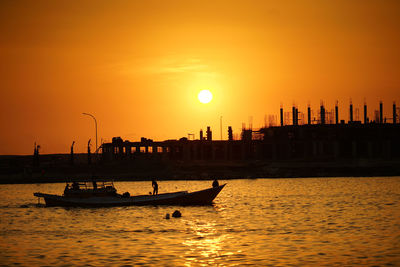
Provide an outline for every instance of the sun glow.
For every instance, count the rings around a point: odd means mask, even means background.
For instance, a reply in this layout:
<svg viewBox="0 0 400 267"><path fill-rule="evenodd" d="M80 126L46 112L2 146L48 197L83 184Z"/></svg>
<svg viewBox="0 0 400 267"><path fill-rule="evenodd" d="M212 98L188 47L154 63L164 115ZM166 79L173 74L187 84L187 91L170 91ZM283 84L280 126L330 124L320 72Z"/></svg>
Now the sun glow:
<svg viewBox="0 0 400 267"><path fill-rule="evenodd" d="M213 97L212 93L208 90L203 90L199 92L198 97L199 101L204 104L205 104L209 103L212 99Z"/></svg>

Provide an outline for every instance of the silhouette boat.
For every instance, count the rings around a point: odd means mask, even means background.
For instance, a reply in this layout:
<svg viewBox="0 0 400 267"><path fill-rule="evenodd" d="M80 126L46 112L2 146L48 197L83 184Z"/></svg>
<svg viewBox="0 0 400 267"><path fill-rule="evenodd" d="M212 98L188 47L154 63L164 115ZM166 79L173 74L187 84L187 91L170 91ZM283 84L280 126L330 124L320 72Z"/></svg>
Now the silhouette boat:
<svg viewBox="0 0 400 267"><path fill-rule="evenodd" d="M65 206L88 207L124 206L139 205L211 205L213 201L226 184L194 192L182 191L152 195L143 195L131 196L128 192L121 194L118 193L114 186L113 182L79 182L67 183L63 195L48 194L38 192L34 193L34 196L44 199L46 206Z"/></svg>

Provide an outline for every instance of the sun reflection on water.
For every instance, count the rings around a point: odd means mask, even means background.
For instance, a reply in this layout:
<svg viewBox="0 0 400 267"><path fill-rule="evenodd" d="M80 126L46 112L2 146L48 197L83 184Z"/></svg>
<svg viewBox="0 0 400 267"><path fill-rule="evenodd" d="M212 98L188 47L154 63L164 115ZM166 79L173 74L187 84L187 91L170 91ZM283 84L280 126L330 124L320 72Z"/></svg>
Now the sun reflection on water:
<svg viewBox="0 0 400 267"><path fill-rule="evenodd" d="M187 224L193 232L193 235L185 240L182 244L189 247L184 256L186 260L185 266L190 266L193 264L216 264L217 260L224 257L234 254L233 252L225 252L223 248L224 243L228 240L232 238L229 234L221 234L217 229L217 224L213 222L195 221L186 221ZM201 254L201 257L197 256Z"/></svg>

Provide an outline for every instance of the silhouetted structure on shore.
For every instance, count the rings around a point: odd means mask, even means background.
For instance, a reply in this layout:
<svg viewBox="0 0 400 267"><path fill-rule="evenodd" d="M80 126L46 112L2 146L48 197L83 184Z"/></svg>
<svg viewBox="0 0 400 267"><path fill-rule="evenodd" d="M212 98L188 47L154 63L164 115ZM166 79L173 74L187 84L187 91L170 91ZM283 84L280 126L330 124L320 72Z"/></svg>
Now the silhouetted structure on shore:
<svg viewBox="0 0 400 267"><path fill-rule="evenodd" d="M143 139L139 142L130 142L117 138L111 143L105 143L102 147L102 156L103 160L133 159L137 157L143 157L176 160L247 160L255 159L260 160L273 160L306 159L314 160L346 158L400 158L400 126L393 124L367 124L351 123L353 124L326 125L305 125L262 128L257 131L243 129L241 140L188 140L184 138L177 140L168 140L160 142L156 142L150 139Z"/></svg>
<svg viewBox="0 0 400 267"><path fill-rule="evenodd" d="M91 150L90 145L91 139L89 139L87 146L88 161L88 165L91 165Z"/></svg>
<svg viewBox="0 0 400 267"><path fill-rule="evenodd" d="M70 165L74 165L74 147L75 141L73 141L70 148Z"/></svg>
<svg viewBox="0 0 400 267"><path fill-rule="evenodd" d="M356 158L377 159L400 158L400 126L397 122L397 110L394 103L393 108L393 114L392 123L386 123L386 119L383 119L383 102L379 104L379 120L370 122L366 114L367 107L364 103L364 124L358 120L358 109L356 109L356 120L353 115L353 105L350 100L349 115L349 120L347 124L343 120L339 121L339 110L338 103L336 103L334 112L327 112L323 103L321 102L318 119L312 120L310 107L307 108L307 123L300 124L298 107L292 107L292 125L286 125L282 106L280 110L280 126L264 127L258 130L248 129L243 127L240 140L233 140L232 128L228 127L228 140L212 140L212 133L211 128L207 126L206 138L203 138L203 130L200 131L200 140L189 140L185 137L178 140L154 141L150 139L142 138L140 142L123 141L120 137L113 138L112 143L103 143L102 148L102 159L108 161L141 158L145 157L149 159L195 161L200 160L206 161L219 160L223 161L248 160L264 160L268 161L285 160L324 160Z"/></svg>
<svg viewBox="0 0 400 267"><path fill-rule="evenodd" d="M40 166L40 162L39 155L40 145L37 145L35 141L34 146L33 163L33 167L36 168Z"/></svg>
<svg viewBox="0 0 400 267"><path fill-rule="evenodd" d="M177 140L154 141L143 137L139 142L131 142L118 137L113 138L112 142L102 144L100 158L92 156L89 139L86 154L73 153L74 142L71 146L71 153L61 154L41 154L39 163L39 146L35 144L33 156L0 156L0 183L54 182L77 177L90 177L95 173L98 177L130 180L160 177L164 179L209 179L217 177L233 178L254 177L287 177L364 176L400 175L400 135L399 110L394 102L392 109L394 115L387 119L383 115L383 102L372 113L372 120L367 116L367 106L364 102L364 115L360 122L358 109L350 102L348 122L340 119L339 106L336 101L334 108L328 110L322 101L320 107L315 112L308 106L305 114L296 107L292 107L288 113L281 106L279 119L272 115L262 128L253 130L250 122L248 129L243 125L240 135L233 132L232 127L228 127L228 140L212 140L212 128L207 127L203 137L203 130L200 130L200 138L196 140L193 133L189 134L190 139L185 137ZM280 126L276 125L280 120Z"/></svg>

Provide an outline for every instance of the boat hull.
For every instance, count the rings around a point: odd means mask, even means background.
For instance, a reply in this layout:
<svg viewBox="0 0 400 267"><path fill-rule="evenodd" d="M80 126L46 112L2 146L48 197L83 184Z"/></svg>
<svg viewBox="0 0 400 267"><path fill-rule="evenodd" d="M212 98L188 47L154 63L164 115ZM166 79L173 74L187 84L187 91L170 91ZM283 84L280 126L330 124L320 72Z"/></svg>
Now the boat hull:
<svg viewBox="0 0 400 267"><path fill-rule="evenodd" d="M211 205L216 197L226 184L223 185L203 190L189 193L185 191L170 193L155 195L149 195L126 197L119 195L103 197L87 197L83 198L73 197L67 197L58 195L39 193L34 193L34 196L45 199L46 206L83 207L101 207L112 206L157 205L177 205L181 206L186 205Z"/></svg>

